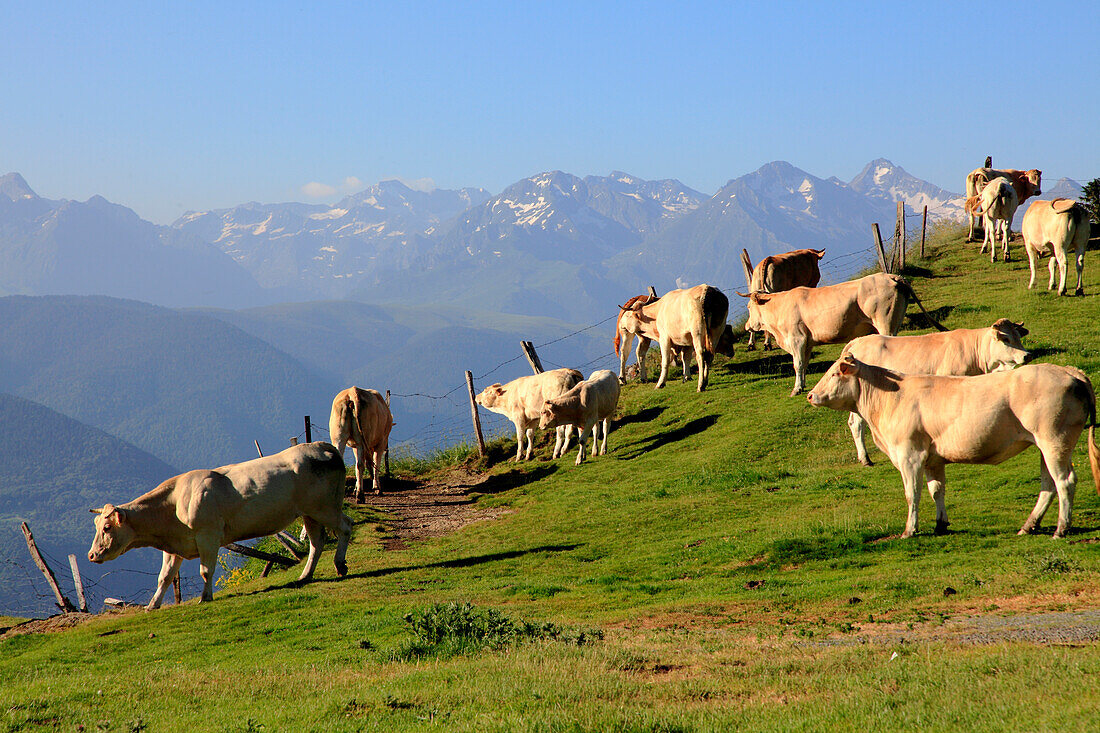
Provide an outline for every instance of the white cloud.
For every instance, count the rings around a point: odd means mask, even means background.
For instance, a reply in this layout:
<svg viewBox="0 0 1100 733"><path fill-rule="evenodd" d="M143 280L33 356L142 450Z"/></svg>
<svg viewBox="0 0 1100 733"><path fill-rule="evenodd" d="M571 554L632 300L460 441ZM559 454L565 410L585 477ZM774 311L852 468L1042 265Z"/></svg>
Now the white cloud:
<svg viewBox="0 0 1100 733"><path fill-rule="evenodd" d="M358 177L354 176L347 176L341 185L341 189L346 192L354 192L360 190L364 185Z"/></svg>
<svg viewBox="0 0 1100 733"><path fill-rule="evenodd" d="M408 179L400 177L396 177L396 179L411 189L427 193L437 189L433 179L429 177L414 179Z"/></svg>
<svg viewBox="0 0 1100 733"><path fill-rule="evenodd" d="M318 182L309 182L301 187L301 192L306 196L312 198L323 198L334 195L337 191L333 186Z"/></svg>

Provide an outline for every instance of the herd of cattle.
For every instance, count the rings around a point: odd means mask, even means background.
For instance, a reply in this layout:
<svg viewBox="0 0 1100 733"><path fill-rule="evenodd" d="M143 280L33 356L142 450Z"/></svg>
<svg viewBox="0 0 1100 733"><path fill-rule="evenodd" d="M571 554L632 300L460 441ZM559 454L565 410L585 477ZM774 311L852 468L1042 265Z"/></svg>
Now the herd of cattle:
<svg viewBox="0 0 1100 733"><path fill-rule="evenodd" d="M805 249L764 258L754 269L745 250L742 254L747 282L749 349L760 331L793 357L795 379L792 396L804 391L806 367L814 345L845 343L842 354L807 396L810 404L846 412L859 461L871 466L865 443L866 429L901 474L908 508L904 538L917 532L921 480L936 503L936 533L947 528L944 465L951 463L998 464L1035 444L1041 453L1039 498L1019 533L1034 532L1056 495L1060 503L1054 538L1063 537L1070 527L1076 479L1070 458L1082 432L1088 426L1088 453L1096 490L1100 494L1100 453L1095 442L1096 398L1090 379L1076 368L1034 363L1022 344L1026 327L1002 317L987 328L947 330L925 311L910 284L898 275L878 274L819 288L821 250ZM346 575L345 555L352 525L343 512L345 476L344 447L352 446L355 456L356 496L362 502L368 471L373 491L381 494L380 467L394 421L387 402L377 391L350 387L333 398L329 426L332 443L299 444L270 457L175 476L132 502L98 508L89 560L100 564L136 547L154 547L163 551L163 567L148 609L157 608L184 559L200 558L204 602L212 599L213 576L219 548L233 542L274 534L301 516L310 551L299 580L311 579L328 529L339 540L334 561L339 576ZM555 428L554 460L565 454L575 431L578 435L577 466L583 462L590 433L593 456L606 453L609 428L626 375L627 354L635 337L639 379L645 382L645 355L654 341L660 346L661 368L655 388L664 386L672 358L679 358L686 381L692 359L698 371L697 391L706 390L714 353L732 355L734 335L726 320L730 303L721 291L707 284L632 298L619 308L614 340L620 373L600 369L586 379L576 369L558 369L488 386L475 398L478 404L511 420L517 435L516 461L531 459L535 429ZM1077 294L1082 294L1081 272L1090 225L1079 204L1058 200L1033 202L1023 219L1023 235L1034 281L1034 256L1050 250L1051 289L1056 262L1060 267L1064 295L1067 247L1076 247ZM985 242L996 257L995 232L1000 232L1006 261L1012 216L1020 202L1040 192L1040 171L993 170L988 164L967 176L967 210L973 215L984 218ZM940 333L897 337L909 301L914 300Z"/></svg>

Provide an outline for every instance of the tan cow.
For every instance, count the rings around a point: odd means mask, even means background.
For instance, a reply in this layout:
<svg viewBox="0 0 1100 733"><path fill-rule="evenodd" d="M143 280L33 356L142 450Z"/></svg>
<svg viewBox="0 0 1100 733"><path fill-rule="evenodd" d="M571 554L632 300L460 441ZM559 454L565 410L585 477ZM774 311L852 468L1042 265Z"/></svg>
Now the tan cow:
<svg viewBox="0 0 1100 733"><path fill-rule="evenodd" d="M378 391L353 386L338 393L333 400L329 421L330 438L342 457L346 445L352 446L355 459L356 485L356 500L361 503L365 498L363 475L369 469L374 494L380 495L382 487L380 469L384 455L388 448L388 439L394 423L388 404Z"/></svg>
<svg viewBox="0 0 1100 733"><path fill-rule="evenodd" d="M1089 425L1088 450L1096 488L1100 494L1100 453L1095 442L1095 395L1089 378L1078 369L1048 364L1028 365L1011 370L970 377L907 375L866 364L847 353L834 363L808 396L811 405L858 413L869 423L876 445L888 455L902 477L908 508L906 527L902 537L911 537L918 529L919 484L926 475L928 489L936 504L936 533L944 531L948 524L945 506L945 466L950 463L999 464L1035 444L1041 454L1041 486L1038 501L1019 533L1024 534L1035 531L1057 492L1059 509L1055 538L1063 537L1070 527L1076 480L1071 458L1082 429Z"/></svg>
<svg viewBox="0 0 1100 733"><path fill-rule="evenodd" d="M988 167L974 169L966 176L966 195L967 200L979 195L989 181L999 178L1006 178L1012 183L1017 195L1017 204L1022 205L1026 199L1042 194L1041 185L1041 171L1036 169L1024 171L1013 169L995 169ZM974 241L974 227L975 215L973 211L968 211L969 225L967 241Z"/></svg>
<svg viewBox="0 0 1100 733"><path fill-rule="evenodd" d="M1008 179L997 178L987 184L978 196L978 204L973 213L983 216L983 244L980 252L985 252L987 245L990 249L991 262L996 262L996 245L997 233L1001 234L1002 239L1003 261L1008 262L1009 243L1011 236L1011 223L1019 204L1017 193Z"/></svg>
<svg viewBox="0 0 1100 733"><path fill-rule="evenodd" d="M1021 227L1030 268L1029 290L1034 286L1037 256L1050 252L1048 291L1054 288L1056 264L1060 273L1059 294L1066 295L1067 251L1074 250L1077 277L1075 295L1083 295L1083 258L1090 235L1091 227L1088 214L1080 204L1066 199L1057 199L1053 201L1037 201L1032 203L1025 213Z"/></svg>
<svg viewBox="0 0 1100 733"><path fill-rule="evenodd" d="M515 379L504 385L497 383L486 387L475 399L478 404L511 420L516 430L517 442L517 452L514 460L531 459L534 429L538 424L543 405L546 400L565 394L583 379L582 373L573 369L561 368ZM556 438L552 457L556 459L566 451L572 434L572 428L564 426L556 429ZM525 437L527 450L524 455Z"/></svg>
<svg viewBox="0 0 1100 733"><path fill-rule="evenodd" d="M199 558L204 587L200 600L213 601L213 576L219 549L229 543L275 534L301 515L311 548L299 581L311 579L323 545L325 527L339 538L334 563L339 577L347 573L345 554L351 531L351 523L343 513L345 468L340 454L328 443L316 442L294 446L274 455L210 470L195 470L170 478L148 493L117 507L109 504L94 510L96 531L87 559L96 563L108 562L132 548L153 547L163 552L163 561L156 590L146 609L156 609L185 559Z"/></svg>
<svg viewBox="0 0 1100 733"><path fill-rule="evenodd" d="M593 455L606 454L609 425L616 408L620 392L619 380L611 370L599 370L561 396L546 400L541 409L539 426L542 430L549 427L572 426L580 432L578 453L575 464L580 465L584 460L587 437L591 431L593 438Z"/></svg>
<svg viewBox="0 0 1100 733"><path fill-rule="evenodd" d="M825 250L801 249L764 257L753 269L747 250L743 248L741 257L747 280L749 292L773 293L788 290L795 287L816 287L820 280L819 261L823 256ZM750 331L747 349L755 350L755 331ZM770 349L769 335L764 331L764 350Z"/></svg>
<svg viewBox="0 0 1100 733"><path fill-rule="evenodd" d="M850 354L862 362L909 374L923 374L943 376L969 376L1010 369L1030 361L1033 356L1022 347L1022 337L1030 333L1023 325L1001 317L988 328L972 329L956 329L940 333L906 336L867 335L853 340L846 345L843 354ZM857 412L850 412L848 422L860 462L868 466L872 465L865 446L866 423Z"/></svg>
<svg viewBox="0 0 1100 733"><path fill-rule="evenodd" d="M725 325L728 308L728 299L719 289L705 284L688 289L674 290L657 299L637 295L621 307L616 329L616 353L620 355L619 379L624 379L626 353L631 339L636 336L647 341L638 345L638 360L641 380L644 381L644 359L649 346L648 341L657 340L661 348L661 374L654 388L659 389L664 386L672 353L671 345L690 346L694 353L699 372L697 391L704 391L709 380L709 369L715 349ZM625 343L620 351L620 342L623 338Z"/></svg>
<svg viewBox="0 0 1100 733"><path fill-rule="evenodd" d="M903 320L909 299L915 300L928 319L941 331L947 330L929 315L906 280L900 276L879 273L836 285L817 288L799 287L773 294L753 293L740 295L749 299L748 306L749 315L745 325L746 330L763 330L772 334L780 347L792 355L795 373L795 383L791 395L798 395L805 388L805 373L811 350L815 345L847 342L856 337L876 333L887 335L896 334Z"/></svg>

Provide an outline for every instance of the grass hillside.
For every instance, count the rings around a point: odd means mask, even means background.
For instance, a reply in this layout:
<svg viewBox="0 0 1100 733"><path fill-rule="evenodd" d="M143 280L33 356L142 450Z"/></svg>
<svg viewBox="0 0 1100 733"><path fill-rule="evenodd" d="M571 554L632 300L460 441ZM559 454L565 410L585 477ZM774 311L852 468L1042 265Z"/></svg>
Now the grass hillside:
<svg viewBox="0 0 1100 733"><path fill-rule="evenodd" d="M793 375L788 355L743 351L719 364L707 393L675 380L658 393L649 384L625 387L608 454L575 468L572 457L499 466L472 500L499 518L395 551L380 551L386 518L366 509L349 509L358 525L348 556L351 575L337 582L327 550L315 583L297 588L294 569L217 592L215 602L106 616L59 635L19 635L0 642L0 719L10 729L192 730L709 731L748 730L1095 730L1100 727L1099 644L1100 507L1081 441L1075 457L1079 480L1073 531L1065 541L1051 540L1052 513L1038 536L1016 536L1038 493L1038 455L1033 449L999 466L951 466L946 473L950 533L932 536L933 502L923 497L921 535L902 541L905 507L899 474L877 450L873 469L858 465L843 415L788 397ZM915 289L948 327L982 327L1002 316L1026 322L1039 360L1079 366L1100 384L1100 331L1095 326L1100 270L1094 251L1088 254L1085 299L1026 291L1026 261L993 265L953 238L911 271ZM821 347L811 365L811 386L841 350Z"/></svg>

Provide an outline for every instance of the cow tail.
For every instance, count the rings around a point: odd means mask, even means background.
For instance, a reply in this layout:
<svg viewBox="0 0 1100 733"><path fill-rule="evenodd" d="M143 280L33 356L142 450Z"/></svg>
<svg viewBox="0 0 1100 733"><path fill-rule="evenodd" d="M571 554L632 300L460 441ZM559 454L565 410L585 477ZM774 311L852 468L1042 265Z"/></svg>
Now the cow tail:
<svg viewBox="0 0 1100 733"><path fill-rule="evenodd" d="M709 361L713 358L715 346L711 337L711 333L724 325L728 312L729 305L728 298L719 289L708 286L705 291L702 304L704 319L704 358Z"/></svg>
<svg viewBox="0 0 1100 733"><path fill-rule="evenodd" d="M910 283L899 275L896 280L900 289L918 305L921 311L937 330L944 332L949 330L937 321L925 308L916 294Z"/></svg>
<svg viewBox="0 0 1100 733"><path fill-rule="evenodd" d="M1087 442L1089 461L1097 494L1100 495L1100 452L1095 439L1095 429L1097 425L1096 416L1096 398L1092 385L1086 375L1077 383L1080 387L1079 397L1083 400L1088 420L1088 433Z"/></svg>

